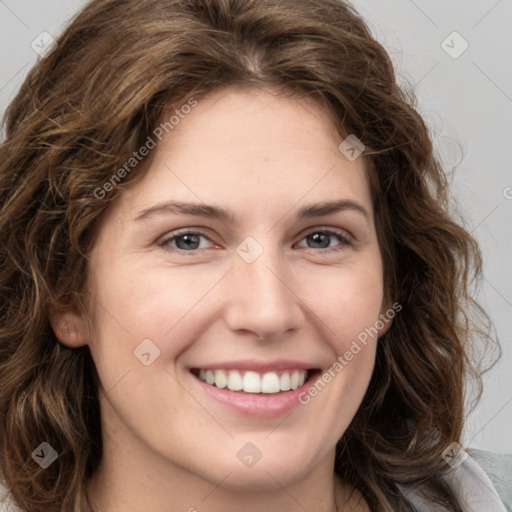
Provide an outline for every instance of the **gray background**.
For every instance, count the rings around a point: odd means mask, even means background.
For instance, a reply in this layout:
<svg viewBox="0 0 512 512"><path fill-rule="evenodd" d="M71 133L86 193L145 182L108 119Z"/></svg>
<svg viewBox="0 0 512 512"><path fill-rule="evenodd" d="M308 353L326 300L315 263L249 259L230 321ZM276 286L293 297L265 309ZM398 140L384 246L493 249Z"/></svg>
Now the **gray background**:
<svg viewBox="0 0 512 512"><path fill-rule="evenodd" d="M512 228L512 179L508 151L512 144L512 79L510 52L512 45L512 0L482 0L475 2L456 0L357 0L352 3L367 20L374 34L390 52L402 84L416 93L420 111L427 121L452 182L452 194L460 206L468 228L480 242L485 258L484 280L480 292L480 299L492 317L503 349L502 359L485 378L485 390L480 404L467 423L464 440L468 445L501 453L512 453L512 336ZM38 56L30 45L44 31L58 37L66 22L85 2L78 0L0 0L0 115L4 110Z"/></svg>

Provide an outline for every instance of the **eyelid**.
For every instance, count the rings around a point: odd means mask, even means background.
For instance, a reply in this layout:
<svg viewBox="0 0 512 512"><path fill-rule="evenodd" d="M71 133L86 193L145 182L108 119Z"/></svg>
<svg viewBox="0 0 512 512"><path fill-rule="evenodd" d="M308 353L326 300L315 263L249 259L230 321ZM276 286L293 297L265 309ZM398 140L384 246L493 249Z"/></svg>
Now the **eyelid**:
<svg viewBox="0 0 512 512"><path fill-rule="evenodd" d="M298 243L302 242L306 238L310 235L316 233L324 233L332 237L337 237L339 240L339 244L332 247L322 248L303 247L307 252L316 254L320 256L321 255L327 256L333 253L340 253L350 247L354 247L355 243L354 237L346 231L338 228L317 227L304 232Z"/></svg>
<svg viewBox="0 0 512 512"><path fill-rule="evenodd" d="M304 249L317 253L327 253L342 250L344 246L354 245L355 240L352 234L342 229L323 226L319 226L310 228L302 233L297 243L301 242L310 235L316 233L322 233L339 238L340 242L337 246L317 249L316 248L304 247ZM200 228L187 227L175 230L168 233L156 242L156 245L170 251L178 252L182 254L187 253L191 256L207 249L194 249L189 251L175 247L170 247L166 245L175 239L188 234L202 236L215 245L216 245L209 234Z"/></svg>
<svg viewBox="0 0 512 512"><path fill-rule="evenodd" d="M182 228L170 232L166 234L162 237L156 241L156 245L165 247L166 243L175 239L181 236L188 235L186 234L200 235L209 240L212 244L216 245L211 238L212 237L200 228ZM171 249L182 252L197 252L197 250L193 251L187 251L177 248L171 248Z"/></svg>
<svg viewBox="0 0 512 512"><path fill-rule="evenodd" d="M354 243L355 240L352 234L345 230L340 228L325 227L319 226L321 227L316 227L308 230L304 232L301 239L311 234L319 232L331 234L339 237L348 243Z"/></svg>

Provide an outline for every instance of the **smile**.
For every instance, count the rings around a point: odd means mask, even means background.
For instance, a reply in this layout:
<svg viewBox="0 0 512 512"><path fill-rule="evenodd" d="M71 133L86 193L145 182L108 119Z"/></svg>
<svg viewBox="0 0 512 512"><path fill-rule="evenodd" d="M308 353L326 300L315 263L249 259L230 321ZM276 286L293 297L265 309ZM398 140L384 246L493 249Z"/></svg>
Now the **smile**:
<svg viewBox="0 0 512 512"><path fill-rule="evenodd" d="M206 370L202 369L195 369L192 373L203 382L219 389L227 389L231 391L241 391L247 393L259 393L270 394L299 389L308 379L308 371L303 369L295 369L274 371L270 371L262 373L254 371L231 369L229 370L217 369Z"/></svg>

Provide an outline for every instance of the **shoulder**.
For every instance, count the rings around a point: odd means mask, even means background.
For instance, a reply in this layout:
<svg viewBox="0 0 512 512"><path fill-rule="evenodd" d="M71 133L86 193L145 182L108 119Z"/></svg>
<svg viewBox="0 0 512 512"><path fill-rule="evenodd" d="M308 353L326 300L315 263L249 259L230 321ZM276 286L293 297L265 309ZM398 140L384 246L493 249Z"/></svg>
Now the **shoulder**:
<svg viewBox="0 0 512 512"><path fill-rule="evenodd" d="M462 455L456 459L449 471L442 476L456 497L461 507L464 512L512 512L512 455L501 455L474 449L461 450ZM440 505L436 508L432 508L432 504L425 502L418 490L400 488L402 492L410 504L414 506L416 510L434 512L447 512L446 507Z"/></svg>
<svg viewBox="0 0 512 512"><path fill-rule="evenodd" d="M512 511L512 454L497 454L486 451L474 449L467 449L470 456L486 474L490 480L496 492L502 501L507 511Z"/></svg>
<svg viewBox="0 0 512 512"><path fill-rule="evenodd" d="M512 456L500 455L473 449L461 450L462 455L443 477L459 500L465 512L504 512L512 510L509 492L510 492L510 478L512 463ZM480 464L494 468L493 472L488 474ZM508 472L508 485L506 482ZM501 494L497 493L500 488Z"/></svg>

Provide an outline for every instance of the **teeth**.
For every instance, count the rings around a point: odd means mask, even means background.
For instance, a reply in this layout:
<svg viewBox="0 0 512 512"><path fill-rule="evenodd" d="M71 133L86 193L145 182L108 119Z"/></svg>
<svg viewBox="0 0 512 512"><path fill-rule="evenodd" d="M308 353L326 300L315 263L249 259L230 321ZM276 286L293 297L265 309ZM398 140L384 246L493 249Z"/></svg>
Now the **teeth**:
<svg viewBox="0 0 512 512"><path fill-rule="evenodd" d="M226 387L228 382L227 378L226 373L220 370L215 370L214 374L215 378L215 384L218 388L222 388L221 389Z"/></svg>
<svg viewBox="0 0 512 512"><path fill-rule="evenodd" d="M237 371L232 370L228 372L228 379L227 386L229 390L236 391L241 391L243 388L243 382L241 374Z"/></svg>
<svg viewBox="0 0 512 512"><path fill-rule="evenodd" d="M268 372L261 374L253 371L225 370L200 370L198 376L200 380L221 389L226 388L232 391L243 391L249 393L263 393L270 394L285 391L294 390L302 386L305 382L307 378L307 371L301 369L279 372L281 375L276 372Z"/></svg>
<svg viewBox="0 0 512 512"><path fill-rule="evenodd" d="M290 385L292 390L294 390L298 388L299 386L299 373L298 371L294 371L291 376L290 381ZM207 373L207 380L208 378L208 371Z"/></svg>
<svg viewBox="0 0 512 512"><path fill-rule="evenodd" d="M261 393L261 379L257 372L248 371L244 373L243 382L243 389L245 392L256 393Z"/></svg>
<svg viewBox="0 0 512 512"><path fill-rule="evenodd" d="M280 379L276 373L272 372L273 373L267 373L263 375L263 378L261 378L261 391L264 393L276 393L280 391Z"/></svg>
<svg viewBox="0 0 512 512"><path fill-rule="evenodd" d="M284 391L291 390L290 375L288 372L284 372L281 376L280 381L280 389Z"/></svg>

